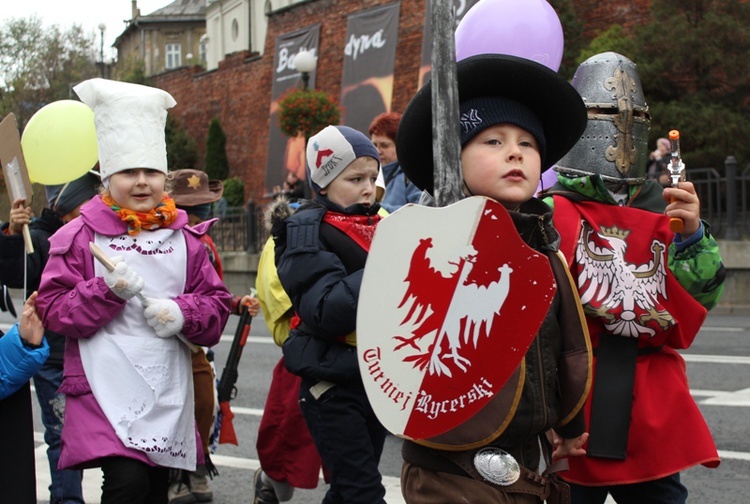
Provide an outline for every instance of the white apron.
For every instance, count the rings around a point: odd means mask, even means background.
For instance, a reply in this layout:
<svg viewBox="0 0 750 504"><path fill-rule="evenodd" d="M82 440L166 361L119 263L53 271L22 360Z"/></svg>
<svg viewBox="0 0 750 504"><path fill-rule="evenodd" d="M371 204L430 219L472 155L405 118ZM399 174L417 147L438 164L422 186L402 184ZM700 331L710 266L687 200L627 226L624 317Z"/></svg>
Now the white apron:
<svg viewBox="0 0 750 504"><path fill-rule="evenodd" d="M175 337L159 338L146 322L141 301L136 296L127 302L122 312L90 338L78 340L83 367L94 396L119 438L127 447L144 452L151 461L160 466L194 471L196 466L196 452L194 399L190 350ZM95 243L109 256L123 255L126 263L143 277L145 284L142 292L146 297L171 299L184 292L187 264L185 240L181 230L159 229L154 231L143 231L134 237L126 235L115 237L95 235ZM105 268L95 261L95 274L102 277Z"/></svg>

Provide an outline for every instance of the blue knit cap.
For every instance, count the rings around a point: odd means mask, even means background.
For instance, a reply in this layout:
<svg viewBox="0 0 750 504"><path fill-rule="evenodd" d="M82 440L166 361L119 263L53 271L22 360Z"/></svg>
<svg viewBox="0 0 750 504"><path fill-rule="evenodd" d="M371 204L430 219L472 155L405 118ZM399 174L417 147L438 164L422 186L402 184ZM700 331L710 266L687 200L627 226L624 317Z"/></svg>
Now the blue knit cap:
<svg viewBox="0 0 750 504"><path fill-rule="evenodd" d="M82 204L91 199L98 193L98 186L102 184L98 175L88 171L85 175L66 184L45 186L45 190L49 208L53 210L61 217L66 215Z"/></svg>
<svg viewBox="0 0 750 504"><path fill-rule="evenodd" d="M521 127L533 135L537 142L541 158L544 159L546 144L543 126L538 117L527 107L518 101L503 97L490 96L470 99L460 104L461 146L465 146L468 141L485 129L498 124L506 123Z"/></svg>
<svg viewBox="0 0 750 504"><path fill-rule="evenodd" d="M352 163L355 159L366 156L374 158L380 167L380 162L378 151L368 137L359 131L347 126L328 126L309 139L307 146L306 155L309 178L311 186L316 193L326 187Z"/></svg>

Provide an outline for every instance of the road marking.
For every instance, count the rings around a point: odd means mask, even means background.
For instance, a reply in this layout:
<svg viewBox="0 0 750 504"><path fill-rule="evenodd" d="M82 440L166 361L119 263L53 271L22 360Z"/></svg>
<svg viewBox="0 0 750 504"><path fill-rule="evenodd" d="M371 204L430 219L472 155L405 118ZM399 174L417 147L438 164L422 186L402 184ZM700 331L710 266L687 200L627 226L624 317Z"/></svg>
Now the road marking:
<svg viewBox="0 0 750 504"><path fill-rule="evenodd" d="M711 390L699 389L690 389L690 392L693 397L712 397L720 395L727 393L726 391Z"/></svg>
<svg viewBox="0 0 750 504"><path fill-rule="evenodd" d="M716 332L742 332L749 331L750 329L746 328L738 327L711 327L705 326L700 329L701 331Z"/></svg>
<svg viewBox="0 0 750 504"><path fill-rule="evenodd" d="M724 450L718 450L719 457L723 459L730 459L737 460L750 461L750 453L744 452L740 452Z"/></svg>
<svg viewBox="0 0 750 504"><path fill-rule="evenodd" d="M247 339L247 342L253 343L270 344L275 344L273 338L269 336L254 336L250 335ZM234 335L222 335L220 342L223 343L227 343L231 344L234 339Z"/></svg>
<svg viewBox="0 0 750 504"><path fill-rule="evenodd" d="M697 402L703 405L721 406L742 407L746 407L750 406L750 387L732 392L716 391L712 391L712 394L706 394L709 398ZM696 395L694 391L691 391L691 394Z"/></svg>
<svg viewBox="0 0 750 504"><path fill-rule="evenodd" d="M235 414L242 414L247 415L260 416L259 417L263 415L263 409L236 407L232 406L231 411Z"/></svg>
<svg viewBox="0 0 750 504"><path fill-rule="evenodd" d="M706 363L723 364L750 364L750 357L746 356L718 355L710 355L688 354L680 353L686 362Z"/></svg>

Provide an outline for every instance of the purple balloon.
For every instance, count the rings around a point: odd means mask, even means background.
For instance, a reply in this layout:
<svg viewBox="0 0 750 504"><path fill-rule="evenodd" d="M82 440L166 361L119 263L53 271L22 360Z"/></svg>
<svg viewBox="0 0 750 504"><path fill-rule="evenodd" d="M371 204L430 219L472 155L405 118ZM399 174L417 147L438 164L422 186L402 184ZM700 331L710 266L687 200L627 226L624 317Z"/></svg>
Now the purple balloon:
<svg viewBox="0 0 750 504"><path fill-rule="evenodd" d="M543 172L538 185L536 193L538 193L551 187L556 183L558 179L556 170L554 172L554 167L550 167L550 168Z"/></svg>
<svg viewBox="0 0 750 504"><path fill-rule="evenodd" d="M481 0L468 10L455 31L456 53L458 61L474 55L488 53L513 55L536 61L555 71L559 69L562 58L564 43L563 30L558 16L550 4L544 0Z"/></svg>

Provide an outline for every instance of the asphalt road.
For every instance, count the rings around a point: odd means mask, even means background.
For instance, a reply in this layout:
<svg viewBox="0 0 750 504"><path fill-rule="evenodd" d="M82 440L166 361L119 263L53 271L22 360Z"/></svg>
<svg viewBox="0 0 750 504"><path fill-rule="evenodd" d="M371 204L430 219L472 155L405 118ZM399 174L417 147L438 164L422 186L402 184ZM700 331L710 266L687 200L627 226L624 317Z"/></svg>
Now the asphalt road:
<svg viewBox="0 0 750 504"><path fill-rule="evenodd" d="M690 492L689 502L710 503L747 503L750 490L750 438L747 434L750 423L750 316L709 315L693 346L684 352L692 392L711 428L723 462L716 470L698 467L684 472L682 478ZM281 356L281 350L274 345L262 318L255 319L240 365L237 397L232 403L235 419L234 423L240 446L220 445L213 457L221 474L211 482L216 504L248 503L252 500L252 475L258 464L255 442L273 367ZM398 484L401 464L400 441L389 435L382 458L381 469L387 489L386 500L390 503L403 502ZM38 408L35 412L35 428L37 443L38 489L39 503L46 503L46 487L49 481L40 417ZM233 316L228 323L225 336L216 348L218 374L223 369L238 319ZM96 470L86 470L84 478L87 503L99 502L100 473ZM322 480L316 490L297 490L291 503L321 503L326 485ZM13 320L6 312L0 315L0 328L5 329Z"/></svg>

